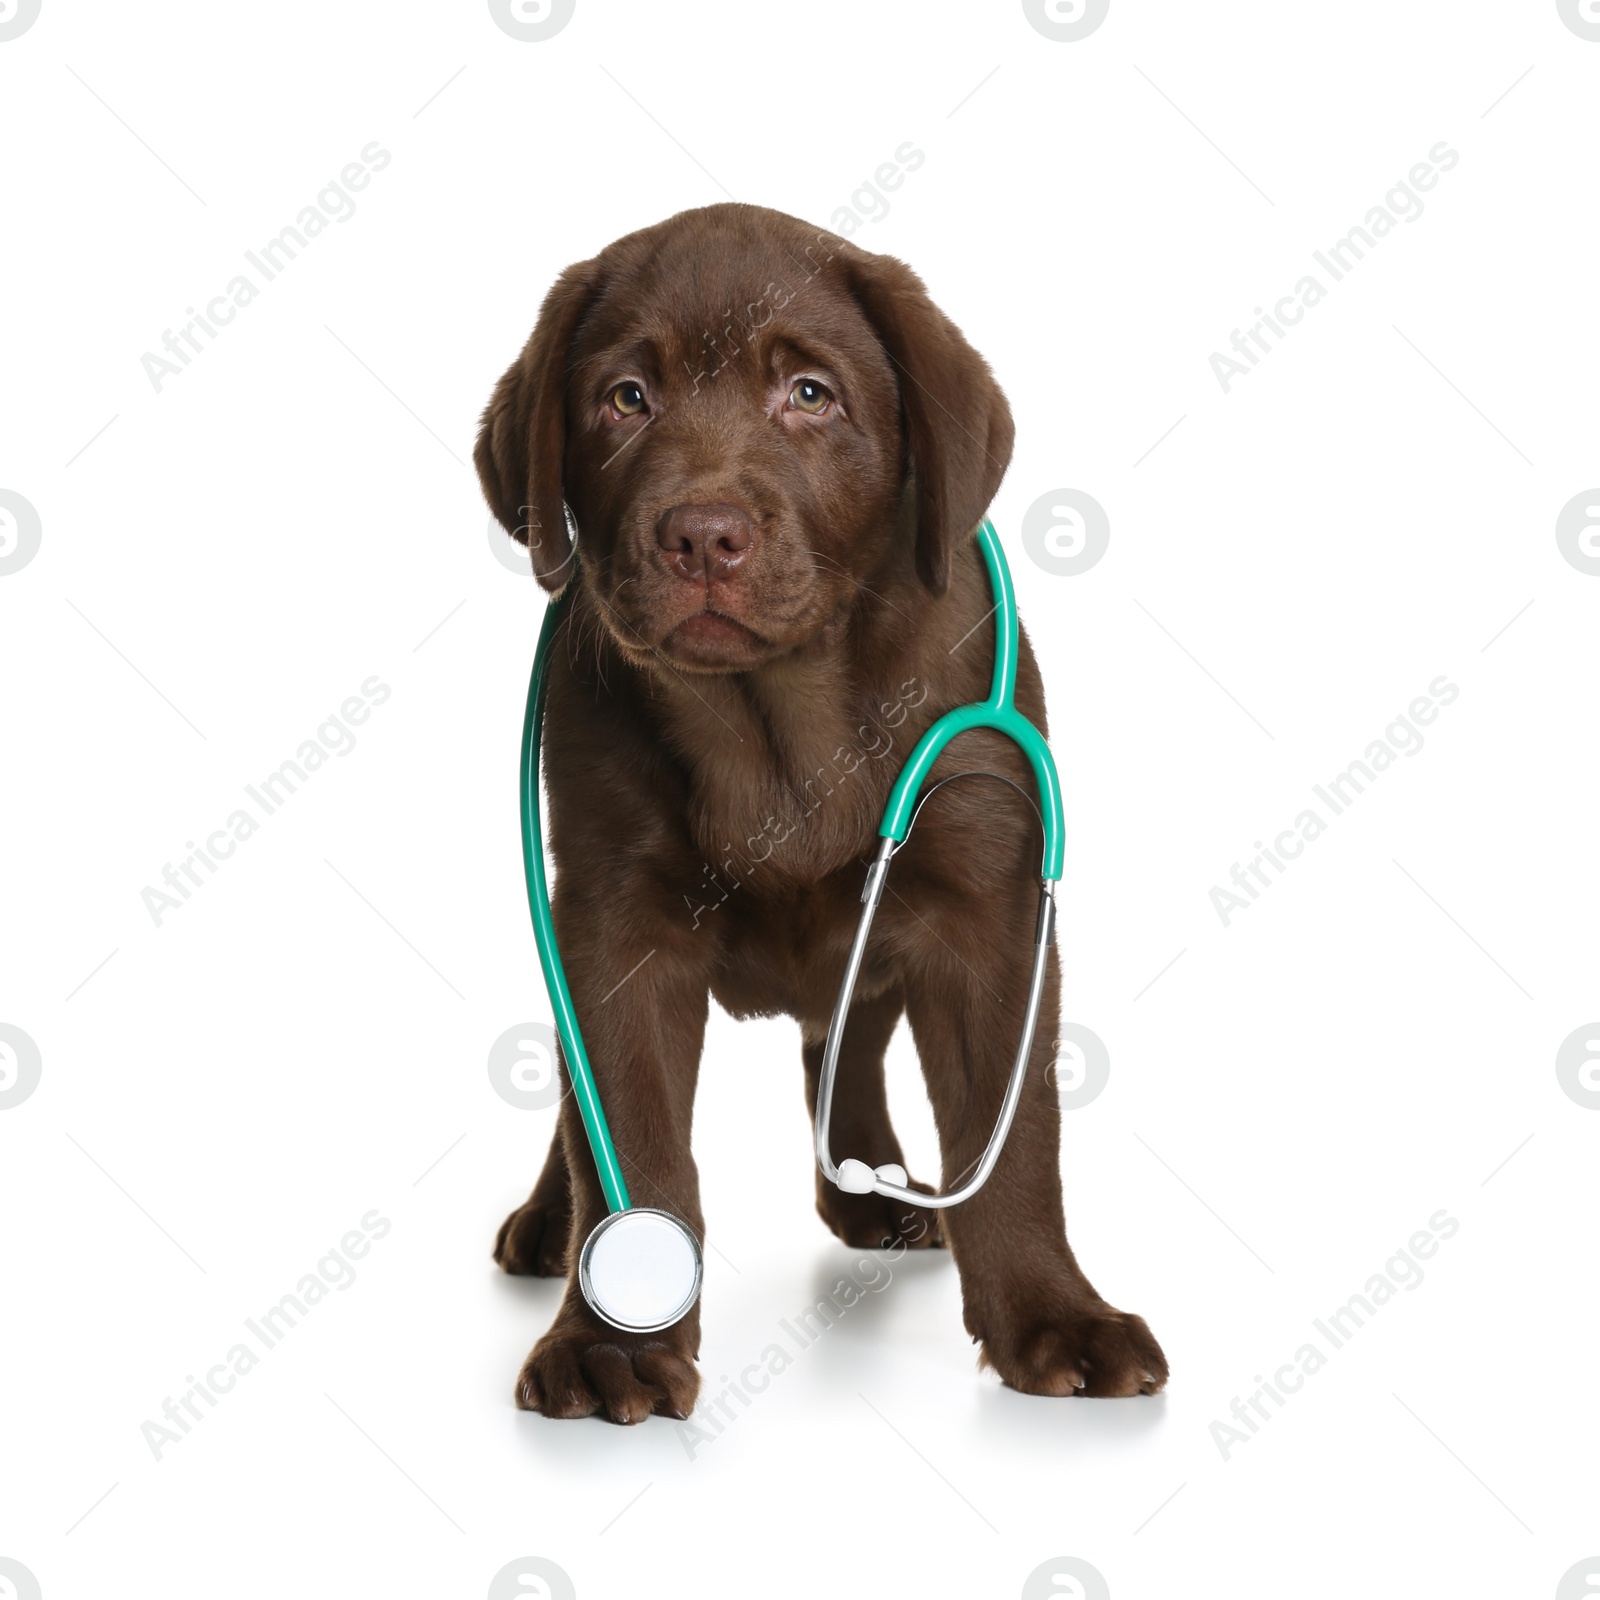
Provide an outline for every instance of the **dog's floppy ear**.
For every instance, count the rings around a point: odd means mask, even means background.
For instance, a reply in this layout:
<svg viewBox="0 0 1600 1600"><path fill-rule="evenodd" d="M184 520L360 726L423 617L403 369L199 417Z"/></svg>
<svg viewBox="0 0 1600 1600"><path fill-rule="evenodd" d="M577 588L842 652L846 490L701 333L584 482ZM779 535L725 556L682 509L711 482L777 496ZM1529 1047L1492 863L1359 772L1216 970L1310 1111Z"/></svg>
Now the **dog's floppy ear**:
<svg viewBox="0 0 1600 1600"><path fill-rule="evenodd" d="M952 548L977 527L998 488L1012 455L1014 428L1009 406L986 361L932 301L921 279L898 259L845 248L844 255L855 295L897 371L915 486L917 523L916 567L921 580L937 595L947 588Z"/></svg>
<svg viewBox="0 0 1600 1600"><path fill-rule="evenodd" d="M482 417L474 458L486 500L495 516L513 537L529 546L535 576L545 589L559 593L573 573L573 548L564 507L562 476L566 437L566 393L572 344L578 324L592 303L601 281L597 263L590 261L567 268L548 293L534 329L519 356L500 379Z"/></svg>

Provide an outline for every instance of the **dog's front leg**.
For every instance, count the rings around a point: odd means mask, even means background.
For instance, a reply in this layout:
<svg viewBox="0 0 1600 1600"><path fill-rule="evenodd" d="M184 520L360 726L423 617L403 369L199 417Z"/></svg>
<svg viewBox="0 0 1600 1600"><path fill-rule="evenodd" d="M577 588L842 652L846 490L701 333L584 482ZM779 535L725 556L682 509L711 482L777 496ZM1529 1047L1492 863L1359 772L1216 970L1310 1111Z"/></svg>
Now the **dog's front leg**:
<svg viewBox="0 0 1600 1600"><path fill-rule="evenodd" d="M591 883L555 896L554 915L566 972L622 1172L634 1205L668 1210L704 1237L698 1182L690 1146L692 1107L708 1008L710 941L667 914L652 914L650 886L611 881L603 889ZM515 1391L518 1406L563 1419L598 1414L616 1423L637 1423L655 1412L686 1418L698 1394L699 1305L672 1327L650 1334L623 1333L598 1317L583 1299L577 1277L578 1258L589 1233L607 1214L594 1160L571 1093L561 1103L561 1130L570 1178L571 1212L567 1287L560 1311L523 1366Z"/></svg>
<svg viewBox="0 0 1600 1600"><path fill-rule="evenodd" d="M989 1179L976 1195L940 1215L960 1273L966 1328L981 1345L983 1362L1013 1388L1033 1394L1114 1396L1157 1392L1168 1378L1166 1358L1142 1319L1106 1303L1087 1280L1066 1241L1059 1165L1060 1111L1047 1071L1059 1008L1057 964L1052 954L1028 1071L1009 1138ZM970 1178L991 1134L1018 1043L1028 977L1024 931L1034 924L1034 900L995 896L953 916L916 919L926 937L906 976L907 1009L939 1128L946 1191Z"/></svg>

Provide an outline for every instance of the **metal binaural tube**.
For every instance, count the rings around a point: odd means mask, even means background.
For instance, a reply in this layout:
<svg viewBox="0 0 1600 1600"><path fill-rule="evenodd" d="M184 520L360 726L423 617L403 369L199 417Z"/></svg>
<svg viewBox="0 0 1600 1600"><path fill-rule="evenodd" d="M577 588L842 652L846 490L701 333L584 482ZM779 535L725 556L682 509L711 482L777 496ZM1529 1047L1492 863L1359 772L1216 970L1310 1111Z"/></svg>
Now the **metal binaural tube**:
<svg viewBox="0 0 1600 1600"><path fill-rule="evenodd" d="M989 1178L999 1158L1019 1104L1037 1024L1055 926L1054 881L1042 881L1028 996L1021 1034L994 1129L970 1179L947 1193L930 1195L876 1176L869 1191L925 1209L941 1209L959 1204L977 1192ZM869 871L861 916L830 1025L819 1078L815 1124L815 1143L818 1166L829 1181L838 1184L840 1170L831 1156L830 1139L832 1099L843 1032L867 941L886 877L894 843L885 839Z"/></svg>
<svg viewBox="0 0 1600 1600"><path fill-rule="evenodd" d="M838 1170L831 1157L829 1134L834 1086L843 1034L853 994L877 907L880 901L895 843L887 838L881 841L879 851L869 869L862 895L863 908L831 1019L819 1079L814 1124L814 1137L816 1157L820 1170L830 1182L837 1182Z"/></svg>

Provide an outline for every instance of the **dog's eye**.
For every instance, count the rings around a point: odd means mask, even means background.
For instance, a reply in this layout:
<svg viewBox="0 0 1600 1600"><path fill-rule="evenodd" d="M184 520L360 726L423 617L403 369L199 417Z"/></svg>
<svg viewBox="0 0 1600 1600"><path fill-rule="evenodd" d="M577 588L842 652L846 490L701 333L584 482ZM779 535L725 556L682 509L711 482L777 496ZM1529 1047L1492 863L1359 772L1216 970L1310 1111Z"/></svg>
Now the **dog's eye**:
<svg viewBox="0 0 1600 1600"><path fill-rule="evenodd" d="M831 398L830 391L814 380L802 379L793 386L789 398L791 405L796 409L806 413L815 415L824 412Z"/></svg>
<svg viewBox="0 0 1600 1600"><path fill-rule="evenodd" d="M647 408L643 392L638 383L626 382L617 386L609 396L610 404L621 415L629 416L643 414Z"/></svg>

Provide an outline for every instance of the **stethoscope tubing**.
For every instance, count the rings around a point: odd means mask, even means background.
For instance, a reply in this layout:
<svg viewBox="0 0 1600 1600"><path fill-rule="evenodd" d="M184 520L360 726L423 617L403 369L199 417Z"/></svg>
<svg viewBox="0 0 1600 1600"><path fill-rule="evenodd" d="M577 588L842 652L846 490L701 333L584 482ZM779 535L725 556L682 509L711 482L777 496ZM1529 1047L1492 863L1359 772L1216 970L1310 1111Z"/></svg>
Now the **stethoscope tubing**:
<svg viewBox="0 0 1600 1600"><path fill-rule="evenodd" d="M557 942L546 878L540 820L539 756L549 657L565 616L570 589L547 605L532 670L523 733L520 781L522 847L530 911L536 944L575 1101L592 1151L603 1195L611 1213L629 1210L632 1203L593 1074Z"/></svg>
<svg viewBox="0 0 1600 1600"><path fill-rule="evenodd" d="M863 908L829 1028L819 1083L814 1129L817 1162L826 1179L839 1185L842 1168L832 1160L829 1136L834 1088L844 1028L892 857L909 834L925 779L949 742L963 732L986 727L1012 739L1028 759L1038 788L1044 841L1039 911L1022 1032L996 1124L970 1178L946 1194L928 1195L849 1160L853 1192L872 1191L928 1210L953 1206L971 1197L992 1174L1020 1102L1054 939L1054 890L1063 866L1064 814L1059 778L1044 736L1014 705L1019 655L1019 623L1011 577L995 529L986 518L976 533L995 597L995 657L989 699L945 712L922 736L892 789L880 829L881 842L862 893ZM570 1083L610 1214L633 1209L586 1048L557 943L544 864L539 802L539 759L549 660L567 611L570 588L547 606L531 672L522 743L520 781L522 845L531 921ZM603 1232L604 1224L592 1234L588 1251Z"/></svg>
<svg viewBox="0 0 1600 1600"><path fill-rule="evenodd" d="M1014 705L1018 667L1020 626L1011 576L999 538L987 517L977 529L977 541L988 571L995 602L995 653L990 696L986 701L959 706L941 716L919 739L889 795L879 835L902 843L906 837L924 781L947 744L961 733L980 728L994 729L1013 741L1029 760L1038 790L1045 839L1040 878L1053 882L1060 879L1064 862L1064 808L1058 772L1043 734Z"/></svg>
<svg viewBox="0 0 1600 1600"><path fill-rule="evenodd" d="M891 792L880 829L881 846L869 870L862 896L863 907L830 1022L819 1079L814 1124L815 1158L825 1178L850 1192L871 1192L925 1209L941 1209L960 1204L978 1191L991 1175L1009 1133L1025 1082L1054 937L1055 913L1054 889L1062 873L1064 858L1064 810L1058 773L1044 736L1014 705L1020 645L1020 629L1011 577L996 531L986 518L977 533L995 598L995 656L989 700L958 707L940 717L922 736ZM1022 1031L994 1129L969 1178L954 1189L933 1196L915 1190L885 1174L898 1168L874 1169L857 1159L835 1164L830 1143L832 1101L844 1031L875 915L884 891L892 858L906 839L917 814L924 781L951 739L974 729L993 729L1014 741L1029 760L1039 791L1039 815L1044 835L1038 918Z"/></svg>

